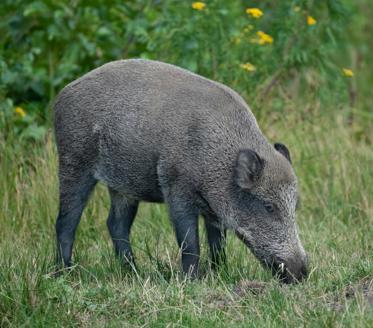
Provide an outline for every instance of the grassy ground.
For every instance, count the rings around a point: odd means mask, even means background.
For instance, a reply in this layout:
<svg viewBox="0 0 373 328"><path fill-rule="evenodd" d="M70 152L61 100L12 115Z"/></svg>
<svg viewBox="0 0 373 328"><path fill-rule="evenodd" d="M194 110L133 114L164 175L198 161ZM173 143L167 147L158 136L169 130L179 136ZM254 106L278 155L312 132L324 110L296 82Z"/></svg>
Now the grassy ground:
<svg viewBox="0 0 373 328"><path fill-rule="evenodd" d="M228 266L216 274L208 270L206 242L202 244L202 268L204 275L199 281L185 282L180 273L177 247L165 206L143 204L134 225L132 239L139 271L130 275L122 271L114 257L105 221L109 206L107 193L104 186L98 187L83 216L77 236L74 257L76 265L70 273L56 278L52 276L54 252L54 223L57 211L56 153L52 137L48 137L45 144L32 147L20 144L15 140L0 141L0 326L87 326L216 327L331 326L369 327L373 325L373 198L373 152L369 142L359 141L353 129L338 114L331 118L321 115L322 108L315 106L300 112L289 105L283 118L268 114L260 123L265 134L273 141L282 141L289 146L300 182L302 196L298 219L302 239L311 259L312 267L310 277L305 283L295 286L282 286L265 271L240 241L231 233L228 239ZM261 289L252 291L246 289L242 279L264 282ZM311 119L305 119L304 113L312 109Z"/></svg>

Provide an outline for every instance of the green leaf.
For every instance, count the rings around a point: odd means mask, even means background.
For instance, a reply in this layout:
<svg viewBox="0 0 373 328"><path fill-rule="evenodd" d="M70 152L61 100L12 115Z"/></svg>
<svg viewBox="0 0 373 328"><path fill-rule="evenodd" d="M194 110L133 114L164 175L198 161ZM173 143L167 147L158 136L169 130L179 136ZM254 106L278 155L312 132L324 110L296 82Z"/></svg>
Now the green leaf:
<svg viewBox="0 0 373 328"><path fill-rule="evenodd" d="M31 125L26 128L26 129L21 132L21 138L28 139L32 139L38 141L42 140L45 136L47 131L46 127L40 126L38 126L34 124Z"/></svg>
<svg viewBox="0 0 373 328"><path fill-rule="evenodd" d="M37 1L38 2L34 2L29 5L24 9L23 14L26 17L31 16L35 16L39 14L44 14L49 12L49 8L48 7L45 3Z"/></svg>

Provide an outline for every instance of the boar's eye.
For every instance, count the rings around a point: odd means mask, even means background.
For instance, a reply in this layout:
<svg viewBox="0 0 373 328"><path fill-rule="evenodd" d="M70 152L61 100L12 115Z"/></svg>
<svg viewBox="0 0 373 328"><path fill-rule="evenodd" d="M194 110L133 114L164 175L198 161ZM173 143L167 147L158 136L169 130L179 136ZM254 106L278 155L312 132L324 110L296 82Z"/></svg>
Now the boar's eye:
<svg viewBox="0 0 373 328"><path fill-rule="evenodd" d="M274 213L275 211L275 205L271 203L266 202L265 204L264 202L264 206L267 212L270 213Z"/></svg>

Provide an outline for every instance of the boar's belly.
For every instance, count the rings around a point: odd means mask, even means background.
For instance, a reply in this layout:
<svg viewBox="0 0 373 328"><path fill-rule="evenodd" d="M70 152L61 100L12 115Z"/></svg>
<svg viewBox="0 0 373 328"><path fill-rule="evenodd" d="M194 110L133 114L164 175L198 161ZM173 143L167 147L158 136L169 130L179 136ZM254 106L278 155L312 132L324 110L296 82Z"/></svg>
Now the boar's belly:
<svg viewBox="0 0 373 328"><path fill-rule="evenodd" d="M95 171L95 177L112 189L120 192L132 199L154 202L163 202L163 196L159 184L156 167L157 166L155 158L145 158L141 156L136 156L136 154L121 156L117 152L116 156L110 160L101 160Z"/></svg>

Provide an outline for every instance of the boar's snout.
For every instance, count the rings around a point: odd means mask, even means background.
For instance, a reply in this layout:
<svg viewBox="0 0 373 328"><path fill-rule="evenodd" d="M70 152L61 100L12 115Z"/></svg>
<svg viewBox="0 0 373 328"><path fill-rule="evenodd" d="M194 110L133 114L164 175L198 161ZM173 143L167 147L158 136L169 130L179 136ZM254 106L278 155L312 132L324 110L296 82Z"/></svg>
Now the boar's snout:
<svg viewBox="0 0 373 328"><path fill-rule="evenodd" d="M279 278L281 282L288 284L296 283L300 282L305 279L308 275L308 260L307 256L302 257L300 256L289 259L285 260L275 259L271 267L273 274Z"/></svg>

